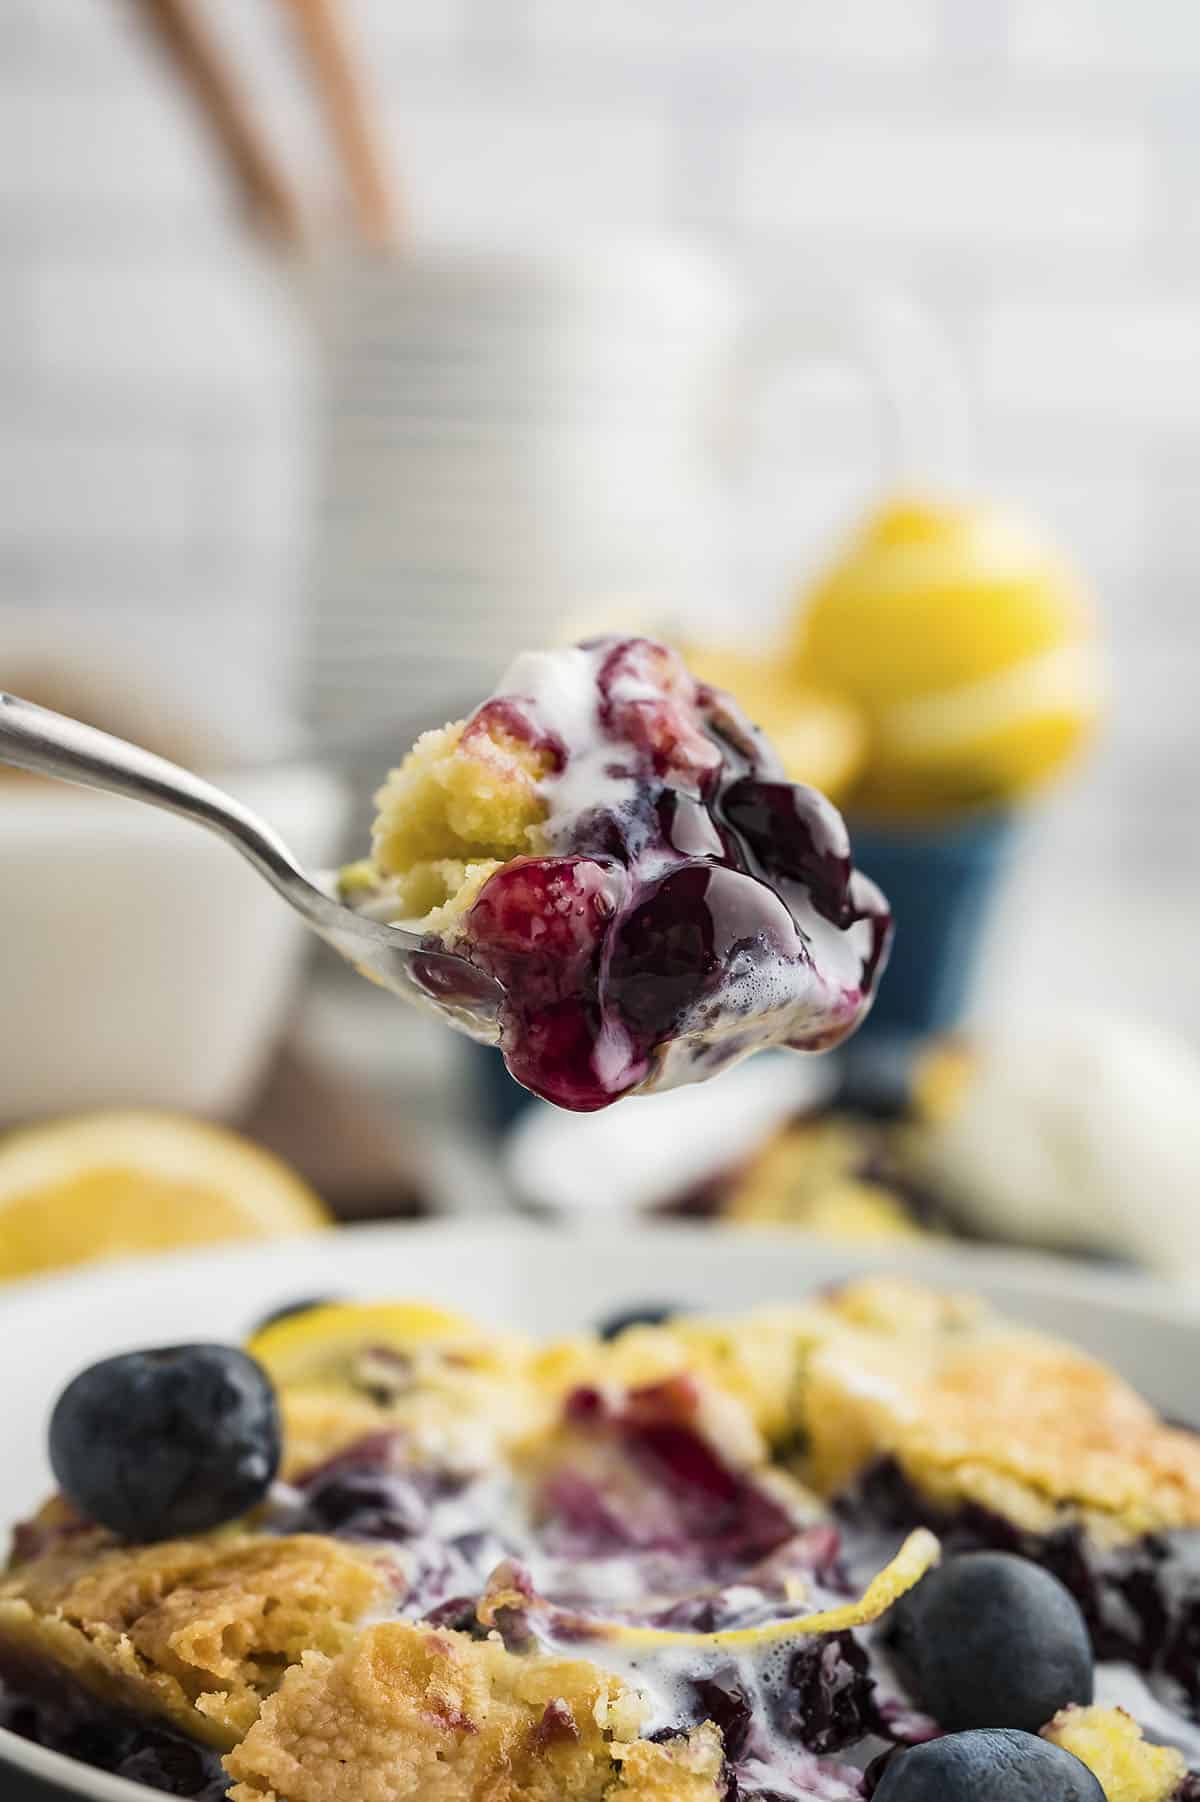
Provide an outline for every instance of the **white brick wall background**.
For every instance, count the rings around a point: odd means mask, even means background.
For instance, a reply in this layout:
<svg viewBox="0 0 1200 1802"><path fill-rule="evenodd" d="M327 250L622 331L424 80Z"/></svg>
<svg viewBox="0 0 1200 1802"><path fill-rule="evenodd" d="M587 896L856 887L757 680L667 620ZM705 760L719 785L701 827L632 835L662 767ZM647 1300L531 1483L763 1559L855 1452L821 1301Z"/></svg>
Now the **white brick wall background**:
<svg viewBox="0 0 1200 1802"><path fill-rule="evenodd" d="M1089 774L1044 815L1028 910L1011 930L1012 996L1104 993L1200 1031L1200 971L1190 938L1200 866L1195 784L1200 780L1200 481L1200 7L1195 0L508 0L350 0L386 114L389 142L420 230L432 236L551 237L569 226L688 229L768 276L816 269L909 283L950 334L973 401L979 478L1026 503L1069 543L1097 590L1114 647L1118 686L1111 731ZM305 344L276 274L246 241L202 135L121 0L6 0L0 11L0 479L0 575L6 602L74 606L168 625L182 647L271 644L298 580L292 526L304 492ZM760 608L862 494L872 450L861 406L827 399L763 424L768 463L745 515L744 580ZM272 0L213 0L297 165L319 184L324 155ZM1104 884L1075 962L1064 968L1061 934L1081 882Z"/></svg>

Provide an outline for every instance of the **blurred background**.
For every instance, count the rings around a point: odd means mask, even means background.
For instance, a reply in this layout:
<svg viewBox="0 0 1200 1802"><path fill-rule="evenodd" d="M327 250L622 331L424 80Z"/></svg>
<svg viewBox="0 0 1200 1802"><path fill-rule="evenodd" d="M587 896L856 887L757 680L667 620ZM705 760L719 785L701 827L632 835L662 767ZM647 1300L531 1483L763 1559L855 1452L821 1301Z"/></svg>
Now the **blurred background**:
<svg viewBox="0 0 1200 1802"><path fill-rule="evenodd" d="M0 23L2 169L0 682L227 774L316 863L361 845L370 789L418 731L474 704L516 648L611 622L670 634L799 742L793 774L825 783L864 833L862 862L904 901L893 971L916 970L852 1077L855 1106L920 1111L927 1137L901 1183L944 1204L1025 1138L1059 1146L967 1216L970 1228L1143 1254L1116 1220L1150 1182L1184 1211L1200 1170L1198 888L1200 473L1200 12L1186 0L729 0L324 0L7 0ZM463 1046L330 968L226 853L131 808L0 779L6 1056L0 1056L0 1118L14 1122L95 1105L167 1104L250 1126L346 1211L502 1204L514 1154L496 1148L515 1101ZM545 1209L578 1127L525 1115L518 1189ZM830 1098L826 1078L801 1077L775 1102L776 1069L750 1086L754 1134ZM604 1153L643 1169L652 1100L605 1117ZM929 1147L930 1121L969 1117L968 1143ZM713 1169L751 1155L722 1114ZM879 1154L857 1144L833 1160L838 1180ZM1098 1200L1099 1167L1121 1178Z"/></svg>

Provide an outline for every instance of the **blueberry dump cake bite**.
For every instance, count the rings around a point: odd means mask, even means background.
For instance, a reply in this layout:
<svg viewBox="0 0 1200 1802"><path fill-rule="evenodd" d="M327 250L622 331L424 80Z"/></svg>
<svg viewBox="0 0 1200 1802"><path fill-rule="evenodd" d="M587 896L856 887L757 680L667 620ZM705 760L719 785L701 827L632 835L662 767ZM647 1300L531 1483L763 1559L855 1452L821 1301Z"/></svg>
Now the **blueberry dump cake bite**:
<svg viewBox="0 0 1200 1802"><path fill-rule="evenodd" d="M1009 1322L972 1299L874 1278L810 1300L724 1320L655 1310L601 1332L539 1347L420 1304L324 1303L276 1316L241 1350L192 1345L108 1359L72 1382L54 1410L50 1447L61 1492L18 1528L0 1592L0 1719L19 1734L191 1802L757 1802L1198 1802L1200 1750L1200 1438L1164 1423L1117 1375L1064 1343Z"/></svg>
<svg viewBox="0 0 1200 1802"><path fill-rule="evenodd" d="M341 874L343 899L465 957L503 989L498 1038L511 1072L526 1087L568 1109L595 1110L631 1093L703 1079L765 1045L824 1050L849 1035L867 1011L887 956L891 920L880 892L855 868L841 816L818 791L788 782L774 750L727 694L694 680L676 653L650 640L607 638L518 658L492 695L468 719L425 734L380 791L371 855ZM470 997L446 993L444 966L430 966L430 1002L454 1004L459 1025ZM480 1018L479 1037L495 1036L494 1023Z"/></svg>

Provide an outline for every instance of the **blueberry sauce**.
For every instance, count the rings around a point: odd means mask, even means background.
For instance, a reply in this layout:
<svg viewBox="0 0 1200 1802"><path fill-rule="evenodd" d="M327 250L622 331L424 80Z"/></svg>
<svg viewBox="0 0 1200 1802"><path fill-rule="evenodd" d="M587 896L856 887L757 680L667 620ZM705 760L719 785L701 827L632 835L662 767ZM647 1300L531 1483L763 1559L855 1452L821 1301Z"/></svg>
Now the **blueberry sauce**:
<svg viewBox="0 0 1200 1802"><path fill-rule="evenodd" d="M509 1498L412 1468L404 1438L376 1435L304 1478L299 1512L280 1520L280 1530L314 1529L349 1538L376 1540L379 1522L404 1513L405 1530L392 1541L396 1558L416 1584L398 1591L395 1612L478 1637L494 1632L513 1653L541 1650L591 1658L645 1686L655 1708L649 1737L669 1738L711 1718L723 1729L729 1797L768 1802L772 1795L850 1802L861 1794L860 1773L839 1756L865 1739L889 1741L889 1712L903 1718L902 1703L879 1690L867 1646L853 1631L774 1644L751 1659L696 1647L677 1657L629 1655L621 1636L631 1626L706 1634L790 1617L801 1594L813 1608L844 1600L852 1591L842 1567L840 1534L829 1521L814 1522L772 1492L755 1471L740 1471L700 1428L700 1393L690 1377L678 1377L615 1395L581 1386L565 1402L561 1453ZM480 1510L476 1534L462 1529L473 1504ZM435 1543L446 1565L431 1585ZM409 1498L415 1492L426 1504L423 1525ZM450 1517L452 1507L457 1537L443 1540Z"/></svg>
<svg viewBox="0 0 1200 1802"><path fill-rule="evenodd" d="M754 1476L734 1469L696 1428L696 1389L690 1378L679 1377L632 1391L614 1406L596 1389L580 1388L567 1399L567 1416L581 1439L580 1458L557 1465L536 1491L541 1540L563 1558L655 1550L673 1553L683 1568L730 1572L767 1555L797 1534L797 1522Z"/></svg>
<svg viewBox="0 0 1200 1802"><path fill-rule="evenodd" d="M857 1744L871 1734L883 1732L866 1650L851 1633L840 1633L803 1646L793 1654L788 1667L786 1683L775 1700L776 1722L781 1732L816 1753L827 1754Z"/></svg>
<svg viewBox="0 0 1200 1802"><path fill-rule="evenodd" d="M510 1072L528 1088L569 1109L595 1110L634 1090L700 1080L768 1043L821 1051L851 1034L869 1007L890 943L890 915L879 891L854 870L846 828L833 806L813 789L787 783L773 750L727 695L694 681L674 652L644 639L600 639L566 650L518 659L496 694L470 718L463 739L498 728L546 753L544 853L509 862L488 881L466 918L461 949L505 990L499 1038Z"/></svg>

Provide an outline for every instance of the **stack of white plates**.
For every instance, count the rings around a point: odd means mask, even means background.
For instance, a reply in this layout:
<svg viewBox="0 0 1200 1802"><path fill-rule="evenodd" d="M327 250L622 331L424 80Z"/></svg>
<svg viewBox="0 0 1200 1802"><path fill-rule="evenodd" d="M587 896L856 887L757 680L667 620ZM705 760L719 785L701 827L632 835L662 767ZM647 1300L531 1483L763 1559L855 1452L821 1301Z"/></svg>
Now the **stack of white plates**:
<svg viewBox="0 0 1200 1802"><path fill-rule="evenodd" d="M509 658L527 642L553 641L570 617L646 595L662 603L712 587L717 558L704 426L719 397L718 371L739 315L735 292L720 271L689 253L660 250L610 256L504 259L459 256L351 266L326 291L324 471L308 653L312 711L325 730L422 712L434 717L466 696L486 691Z"/></svg>
<svg viewBox="0 0 1200 1802"><path fill-rule="evenodd" d="M782 367L795 361L856 367L877 403L881 454L897 474L932 442L952 439L959 398L938 336L911 302L812 285L783 304L755 307L724 269L700 252L667 243L519 255L449 253L345 264L331 271L319 298L325 356L324 459L307 657L310 712L326 733L401 719L443 717L465 697L485 693L518 648L555 641L573 621L610 615L721 620L723 630L753 631L753 621L729 605L730 457L714 454L752 437L743 428Z"/></svg>

